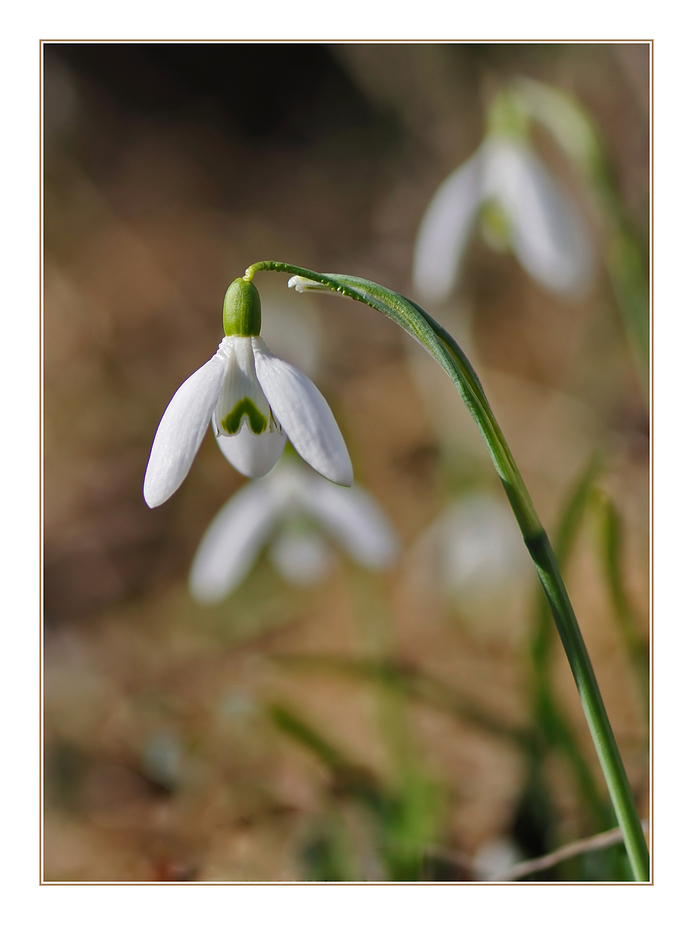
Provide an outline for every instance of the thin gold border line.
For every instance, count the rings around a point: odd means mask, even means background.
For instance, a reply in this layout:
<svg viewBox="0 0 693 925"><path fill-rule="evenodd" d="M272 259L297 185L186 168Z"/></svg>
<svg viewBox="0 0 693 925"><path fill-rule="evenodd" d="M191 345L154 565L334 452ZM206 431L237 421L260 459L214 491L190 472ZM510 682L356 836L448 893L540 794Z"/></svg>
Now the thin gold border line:
<svg viewBox="0 0 693 925"><path fill-rule="evenodd" d="M654 885L655 854L653 849L654 845L654 724L654 565L654 348L654 182L654 43L650 42L650 82L649 143L650 165L649 216L649 270L650 324L649 337L650 357L649 374L650 426L649 438L650 456L649 464L650 476L650 531L649 540L650 562L650 602L649 625L650 638L649 695L649 731L650 735L649 752L649 791L650 805L649 809L650 827L649 839L650 845L650 883Z"/></svg>
<svg viewBox="0 0 693 925"><path fill-rule="evenodd" d="M44 78L43 43L39 40L39 242L39 758L39 884L44 883L45 834L44 825L44 753L43 749L45 738L44 707L44 606L44 446L44 233Z"/></svg>

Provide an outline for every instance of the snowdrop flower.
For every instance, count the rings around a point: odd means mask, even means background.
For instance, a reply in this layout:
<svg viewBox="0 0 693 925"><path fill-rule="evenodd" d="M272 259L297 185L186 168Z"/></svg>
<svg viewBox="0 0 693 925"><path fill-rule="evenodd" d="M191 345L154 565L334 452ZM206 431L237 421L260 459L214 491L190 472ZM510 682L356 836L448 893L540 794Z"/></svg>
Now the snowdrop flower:
<svg viewBox="0 0 693 925"><path fill-rule="evenodd" d="M285 578L299 585L315 583L325 575L332 562L332 553L325 536L335 541L357 563L372 570L382 570L393 564L398 551L398 540L378 505L365 490L357 486L347 489L328 482L294 462L285 460L265 478L246 484L223 506L208 528L198 548L191 569L189 585L192 596L202 603L215 603L227 596L243 581L263 547L275 538L270 547L270 558Z"/></svg>
<svg viewBox="0 0 693 925"><path fill-rule="evenodd" d="M183 759L183 749L180 737L174 729L168 728L159 728L146 741L142 758L142 768L149 778L169 789L173 789L180 781Z"/></svg>
<svg viewBox="0 0 693 925"><path fill-rule="evenodd" d="M474 866L477 874L482 881L499 881L507 879L505 875L522 860L523 856L518 846L510 837L501 837L485 841L474 855Z"/></svg>
<svg viewBox="0 0 693 925"><path fill-rule="evenodd" d="M434 529L438 543L439 567L444 584L452 596L466 602L492 594L513 581L518 574L525 570L526 554L515 520L507 504L493 495L479 492L452 503L436 523Z"/></svg>
<svg viewBox="0 0 693 925"><path fill-rule="evenodd" d="M295 585L308 586L318 583L327 575L333 565L334 557L332 550L320 532L314 529L303 519L297 518L286 523L272 541L268 551L270 560L283 577Z"/></svg>
<svg viewBox="0 0 693 925"><path fill-rule="evenodd" d="M179 487L187 475L210 420L220 448L231 464L250 479L264 476L272 469L281 455L288 437L299 455L323 476L341 485L350 486L354 477L349 455L336 422L324 398L312 382L296 368L271 353L260 335L261 313L259 293L252 282L240 277L231 284L224 299L224 336L215 355L180 386L165 411L155 436L144 481L144 498L151 508L164 503Z"/></svg>
<svg viewBox="0 0 693 925"><path fill-rule="evenodd" d="M441 589L450 602L466 612L486 612L490 604L516 589L516 580L531 573L523 543L514 518L507 502L487 491L475 491L451 501L437 518L422 533L412 549L412 573L416 574L417 569L427 588L434 586Z"/></svg>
<svg viewBox="0 0 693 925"><path fill-rule="evenodd" d="M480 215L488 236L510 247L525 270L542 285L560 294L577 293L589 283L594 267L594 254L585 224L574 205L557 185L541 162L524 142L510 135L495 132L489 135L474 155L449 175L437 190L427 208L419 228L414 251L413 278L416 289L430 299L442 301L450 295L474 227ZM496 231L489 219L495 219Z"/></svg>

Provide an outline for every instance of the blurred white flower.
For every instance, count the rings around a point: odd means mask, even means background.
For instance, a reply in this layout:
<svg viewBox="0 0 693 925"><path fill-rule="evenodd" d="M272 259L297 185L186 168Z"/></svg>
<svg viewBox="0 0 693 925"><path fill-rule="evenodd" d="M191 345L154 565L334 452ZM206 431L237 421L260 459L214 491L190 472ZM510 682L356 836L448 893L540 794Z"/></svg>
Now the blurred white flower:
<svg viewBox="0 0 693 925"><path fill-rule="evenodd" d="M223 696L219 704L219 714L225 718L248 717L256 713L258 709L258 705L254 696L248 691L243 688L234 688L227 691Z"/></svg>
<svg viewBox="0 0 693 925"><path fill-rule="evenodd" d="M453 502L434 525L441 578L448 592L463 603L469 603L497 593L514 580L525 567L527 558L517 525L507 503L491 494L475 493Z"/></svg>
<svg viewBox="0 0 693 925"><path fill-rule="evenodd" d="M450 174L439 187L429 204L420 225L415 246L413 265L413 280L417 291L429 299L442 301L450 295L473 229L480 215L490 237L510 247L525 270L542 285L559 293L576 293L588 285L594 270L594 253L586 225L573 203L557 185L541 162L526 144L510 135L491 133L472 157ZM492 218L498 227L494 231Z"/></svg>
<svg viewBox="0 0 693 925"><path fill-rule="evenodd" d="M548 131L570 159L589 175L603 159L596 131L589 116L577 100L561 89L527 77L518 77L513 82L516 104Z"/></svg>
<svg viewBox="0 0 693 925"><path fill-rule="evenodd" d="M211 419L219 446L231 464L247 477L256 478L265 475L278 461L288 437L299 454L322 475L342 485L350 485L353 477L348 451L329 406L314 384L299 370L272 354L260 336L225 336L216 354L178 389L165 412L154 439L144 483L144 497L150 508L162 504L176 491L186 476Z"/></svg>
<svg viewBox="0 0 693 925"><path fill-rule="evenodd" d="M169 728L160 728L151 734L145 743L142 758L142 767L145 774L151 779L165 787L172 789L180 780L183 755L183 750L180 738L176 730Z"/></svg>
<svg viewBox="0 0 693 925"><path fill-rule="evenodd" d="M269 546L269 558L280 573L293 584L308 586L318 583L329 571L333 563L333 554L331 548L320 533L301 520L294 520L285 524Z"/></svg>
<svg viewBox="0 0 693 925"><path fill-rule="evenodd" d="M269 558L288 580L298 584L309 584L321 580L332 563L332 551L325 537L335 541L357 563L375 571L392 566L398 552L398 541L384 514L371 496L359 486L346 489L320 478L294 461L285 460L265 478L243 486L222 508L211 523L198 548L191 569L189 584L192 596L202 603L215 603L227 596L242 582L263 547L273 539Z"/></svg>
<svg viewBox="0 0 693 925"><path fill-rule="evenodd" d="M501 881L510 870L524 858L516 842L507 837L500 837L485 842L478 850L474 857L474 865L479 878L485 881Z"/></svg>

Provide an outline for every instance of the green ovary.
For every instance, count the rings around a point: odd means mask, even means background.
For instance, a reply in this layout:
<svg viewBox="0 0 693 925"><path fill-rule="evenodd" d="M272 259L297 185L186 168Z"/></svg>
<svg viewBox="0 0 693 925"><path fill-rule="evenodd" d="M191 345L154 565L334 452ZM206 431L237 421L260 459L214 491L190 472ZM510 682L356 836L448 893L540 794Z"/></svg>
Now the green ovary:
<svg viewBox="0 0 693 925"><path fill-rule="evenodd" d="M221 427L227 434L232 435L236 434L239 430L241 425L243 416L246 415L250 428L254 434L258 435L264 432L267 427L267 419L257 408L249 398L245 397L237 403L233 410L221 421Z"/></svg>
<svg viewBox="0 0 693 925"><path fill-rule="evenodd" d="M507 215L499 203L493 200L484 204L481 211L481 225L484 238L487 244L493 249L500 252L507 251L511 237L511 230Z"/></svg>

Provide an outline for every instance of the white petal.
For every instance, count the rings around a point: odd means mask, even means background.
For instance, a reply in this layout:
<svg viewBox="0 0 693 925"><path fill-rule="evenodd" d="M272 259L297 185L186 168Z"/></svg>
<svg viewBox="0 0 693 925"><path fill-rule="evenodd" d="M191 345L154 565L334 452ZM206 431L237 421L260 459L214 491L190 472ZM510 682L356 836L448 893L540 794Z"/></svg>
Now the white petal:
<svg viewBox="0 0 693 925"><path fill-rule="evenodd" d="M347 489L322 480L311 479L301 497L301 505L333 538L337 540L354 560L365 567L375 570L385 569L393 564L399 551L399 543L393 529L377 503L365 490L357 486Z"/></svg>
<svg viewBox="0 0 693 925"><path fill-rule="evenodd" d="M161 420L153 442L144 482L144 497L147 504L153 508L165 502L179 487L186 476L202 440L220 393L226 365L222 356L216 354L181 385L171 400Z"/></svg>
<svg viewBox="0 0 693 925"><path fill-rule="evenodd" d="M300 456L322 475L338 484L349 486L353 480L353 470L347 449L334 417L326 401L314 384L302 373L293 366L271 354L260 337L253 337L253 345L258 379L272 410L274 416Z"/></svg>
<svg viewBox="0 0 693 925"><path fill-rule="evenodd" d="M294 584L304 586L316 584L326 576L333 562L333 554L325 540L315 530L293 529L289 523L286 529L282 530L269 547L269 555L272 562L285 579Z"/></svg>
<svg viewBox="0 0 693 925"><path fill-rule="evenodd" d="M530 275L547 288L560 293L578 292L589 284L594 268L594 254L585 224L573 204L558 187L542 164L526 146L507 140L491 139L485 146L484 194L490 198L495 198L506 212L511 223L512 245L518 259Z"/></svg>
<svg viewBox="0 0 693 925"><path fill-rule="evenodd" d="M474 855L474 869L483 881L507 880L507 873L524 858L519 846L509 837L491 838L484 842Z"/></svg>
<svg viewBox="0 0 693 925"><path fill-rule="evenodd" d="M209 526L197 550L190 572L189 586L192 596L202 603L214 603L223 599L238 586L246 575L263 545L267 540L282 512L271 492L264 482L252 482L241 488L221 509Z"/></svg>
<svg viewBox="0 0 693 925"><path fill-rule="evenodd" d="M270 409L256 376L251 337L234 336L225 338L221 346L228 360L226 372L215 412L216 429L221 429L226 416L236 408L238 402L248 398L269 424L270 418ZM227 432L222 428L222 433Z"/></svg>
<svg viewBox="0 0 693 925"><path fill-rule="evenodd" d="M268 430L258 435L254 434L245 420L238 433L232 436L217 433L216 438L219 446L228 461L240 472L248 478L259 478L265 475L275 466L281 455L286 443L286 435L278 429Z"/></svg>
<svg viewBox="0 0 693 925"><path fill-rule="evenodd" d="M481 203L481 174L479 156L475 155L454 171L438 188L427 208L418 230L413 259L413 283L418 292L431 300L444 300L452 290L462 257Z"/></svg>
<svg viewBox="0 0 693 925"><path fill-rule="evenodd" d="M482 596L500 588L512 581L526 567L526 554L513 516L507 504L494 496L478 493L452 503L438 522L442 577L445 584L451 592L464 595L469 599Z"/></svg>

